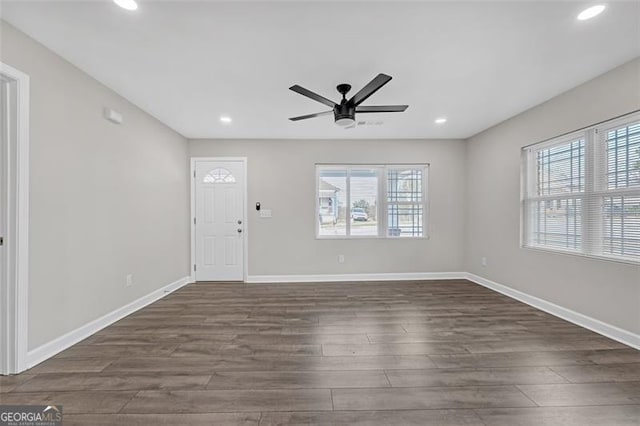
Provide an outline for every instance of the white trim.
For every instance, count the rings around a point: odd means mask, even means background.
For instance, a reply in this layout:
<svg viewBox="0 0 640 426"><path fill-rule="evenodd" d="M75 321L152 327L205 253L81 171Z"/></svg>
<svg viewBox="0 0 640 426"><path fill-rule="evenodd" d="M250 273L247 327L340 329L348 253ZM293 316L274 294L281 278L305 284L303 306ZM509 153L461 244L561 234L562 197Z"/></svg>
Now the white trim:
<svg viewBox="0 0 640 426"><path fill-rule="evenodd" d="M196 281L196 275L194 269L196 262L196 251L195 230L194 219L196 214L195 201L195 178L194 174L196 169L196 162L201 161L241 161L243 164L243 176L244 182L243 193L243 204L244 202L243 214L243 281L247 282L249 276L248 273L249 256L248 243L249 225L248 220L248 164L247 157L190 157L190 185L191 189L190 194L191 215L190 219L191 249L190 262L191 279L192 283Z"/></svg>
<svg viewBox="0 0 640 426"><path fill-rule="evenodd" d="M195 163L194 158L190 158L190 178L189 176L190 183L190 219L189 217L190 225L190 238L191 242L190 247L190 263L189 267L190 271L190 280L195 283L196 277L195 265L196 261L195 252L195 246L196 242L195 235L195 226L194 221L196 209L195 208Z"/></svg>
<svg viewBox="0 0 640 426"><path fill-rule="evenodd" d="M90 336L121 319L166 296L191 282L190 277L184 277L176 281L152 292L132 302L109 313L78 328L63 335L28 352L27 357L27 368L31 368L40 363Z"/></svg>
<svg viewBox="0 0 640 426"><path fill-rule="evenodd" d="M6 350L6 364L0 366L0 374L18 373L26 368L28 337L28 295L29 271L28 267L29 217L29 120L30 80L28 75L0 61L0 74L16 83L16 110L17 121L15 147L10 140L9 150L15 150L15 154L9 156L10 171L8 184L9 188L7 211L9 217L7 231L9 237L14 241L6 240L8 271L14 271L7 275L6 299L0 308L6 314L2 320L6 320L6 341L0 342L0 346Z"/></svg>
<svg viewBox="0 0 640 426"><path fill-rule="evenodd" d="M467 273L466 278L473 282L517 300L538 309L592 331L610 338L619 342L640 350L640 335L631 332L580 313L545 300L495 282L471 273Z"/></svg>
<svg viewBox="0 0 640 426"><path fill-rule="evenodd" d="M282 283L323 282L369 281L395 281L418 280L440 280L465 279L467 274L463 272L419 272L415 273L374 273L352 274L316 274L294 275L253 275L248 277L247 283Z"/></svg>

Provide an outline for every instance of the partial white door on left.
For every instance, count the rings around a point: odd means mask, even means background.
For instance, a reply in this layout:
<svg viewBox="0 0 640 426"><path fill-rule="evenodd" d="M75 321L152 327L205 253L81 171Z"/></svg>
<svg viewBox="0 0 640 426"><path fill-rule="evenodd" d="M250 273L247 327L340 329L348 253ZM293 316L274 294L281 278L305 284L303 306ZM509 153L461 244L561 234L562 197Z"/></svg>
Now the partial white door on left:
<svg viewBox="0 0 640 426"><path fill-rule="evenodd" d="M244 276L244 201L245 197L244 168L244 161L195 161L195 275L197 281L242 281Z"/></svg>
<svg viewBox="0 0 640 426"><path fill-rule="evenodd" d="M7 156L9 143L8 125L10 118L10 113L8 93L8 83L2 79L0 74L0 307L0 318L3 325L0 329L0 346L4 346L9 339L11 334L7 332L9 328L4 326L4 324L11 323L9 309L5 309L6 305L4 301L11 297L8 280L9 276L6 266L7 248L4 246L11 241L6 240L7 222L7 209L8 199L7 195L8 169L8 160ZM0 347L0 374L9 374L11 371L11 343L7 348Z"/></svg>

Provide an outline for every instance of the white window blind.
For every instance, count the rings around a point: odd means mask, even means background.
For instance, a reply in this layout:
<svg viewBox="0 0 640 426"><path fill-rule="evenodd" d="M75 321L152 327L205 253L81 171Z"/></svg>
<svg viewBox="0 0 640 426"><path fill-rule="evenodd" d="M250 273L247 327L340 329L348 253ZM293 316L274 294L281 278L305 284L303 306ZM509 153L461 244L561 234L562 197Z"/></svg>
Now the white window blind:
<svg viewBox="0 0 640 426"><path fill-rule="evenodd" d="M523 195L522 200L523 246L640 263L640 114L636 113L523 149Z"/></svg>
<svg viewBox="0 0 640 426"><path fill-rule="evenodd" d="M596 242L596 248L605 255L636 258L640 260L640 116L634 120L600 128L598 134L598 141L601 164L599 168L604 173L597 182L598 197L593 206L601 211L602 238Z"/></svg>

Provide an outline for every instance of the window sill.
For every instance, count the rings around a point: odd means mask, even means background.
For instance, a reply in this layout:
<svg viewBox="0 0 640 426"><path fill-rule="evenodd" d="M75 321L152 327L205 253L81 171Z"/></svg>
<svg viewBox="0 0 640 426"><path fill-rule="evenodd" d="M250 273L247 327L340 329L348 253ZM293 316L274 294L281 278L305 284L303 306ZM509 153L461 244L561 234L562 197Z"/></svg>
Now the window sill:
<svg viewBox="0 0 640 426"><path fill-rule="evenodd" d="M404 240L427 240L431 238L429 236L413 237L397 237L375 236L320 236L316 235L315 239L318 240Z"/></svg>
<svg viewBox="0 0 640 426"><path fill-rule="evenodd" d="M523 249L554 254L573 256L590 259L609 262L627 264L636 266L640 265L640 259L636 260L631 258L625 258L602 255L594 255L568 250L557 249L553 249L545 247L535 246L527 246L521 245L522 250Z"/></svg>

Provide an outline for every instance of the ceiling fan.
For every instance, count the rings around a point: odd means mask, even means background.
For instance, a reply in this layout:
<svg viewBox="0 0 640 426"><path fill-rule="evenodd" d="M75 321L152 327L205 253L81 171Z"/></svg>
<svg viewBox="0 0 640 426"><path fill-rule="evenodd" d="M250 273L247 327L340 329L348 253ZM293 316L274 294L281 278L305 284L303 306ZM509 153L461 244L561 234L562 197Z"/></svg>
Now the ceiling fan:
<svg viewBox="0 0 640 426"><path fill-rule="evenodd" d="M336 103L328 99L298 85L290 87L291 90L328 106L333 110L318 113L294 117L290 118L291 121L296 121L332 114L333 112L335 123L345 127L355 125L355 113L404 112L408 107L408 105L360 106L364 101L392 79L393 77L380 73L363 88L347 101L346 94L351 90L351 85L347 84L339 84L336 89L342 96L340 103Z"/></svg>

